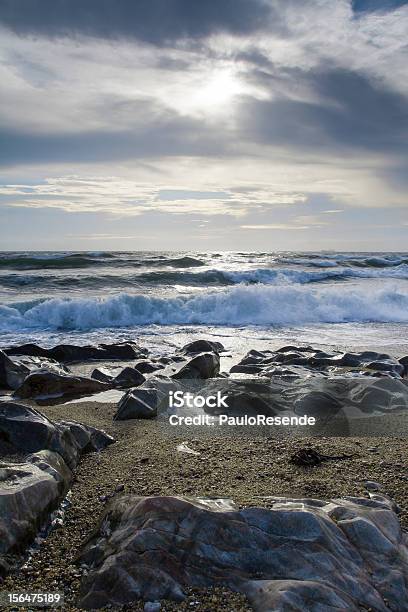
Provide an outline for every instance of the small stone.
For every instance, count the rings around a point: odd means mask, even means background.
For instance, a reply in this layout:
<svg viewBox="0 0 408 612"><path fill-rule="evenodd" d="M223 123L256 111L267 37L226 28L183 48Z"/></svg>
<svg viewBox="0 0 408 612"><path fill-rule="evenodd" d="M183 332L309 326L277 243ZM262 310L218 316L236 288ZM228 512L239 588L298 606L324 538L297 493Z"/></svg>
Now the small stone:
<svg viewBox="0 0 408 612"><path fill-rule="evenodd" d="M365 481L364 484L365 489L369 491L378 491L382 489L382 485L380 483L373 481Z"/></svg>
<svg viewBox="0 0 408 612"><path fill-rule="evenodd" d="M115 488L115 492L118 493L124 491L125 487L125 485L123 484L118 484Z"/></svg>

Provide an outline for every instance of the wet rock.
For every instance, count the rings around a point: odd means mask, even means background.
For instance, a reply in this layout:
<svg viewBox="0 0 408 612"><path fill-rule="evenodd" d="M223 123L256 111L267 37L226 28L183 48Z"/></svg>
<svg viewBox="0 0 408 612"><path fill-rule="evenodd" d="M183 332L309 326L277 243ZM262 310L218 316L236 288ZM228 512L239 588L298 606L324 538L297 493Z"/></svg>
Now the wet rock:
<svg viewBox="0 0 408 612"><path fill-rule="evenodd" d="M156 417L158 408L159 396L157 389L151 388L130 389L123 397L118 404L116 413L113 420L142 419L151 419Z"/></svg>
<svg viewBox="0 0 408 612"><path fill-rule="evenodd" d="M91 427L72 422L54 423L37 411L30 407L10 402L0 402L0 439L6 442L12 454L29 455L21 462L0 462L0 574L9 570L5 555L20 553L34 538L40 526L65 495L70 485L75 467L83 453L101 450L115 441L104 432Z"/></svg>
<svg viewBox="0 0 408 612"><path fill-rule="evenodd" d="M69 362L90 360L94 359L99 360L130 360L140 358L146 356L147 350L142 348L133 342L124 342L118 343L80 346L67 344L59 345L49 349L45 349L35 344L29 344L8 348L5 352L9 355L27 355L45 357L49 357L61 361Z"/></svg>
<svg viewBox="0 0 408 612"><path fill-rule="evenodd" d="M365 481L364 484L365 489L368 491L379 491L383 488L381 484L377 482L373 481Z"/></svg>
<svg viewBox="0 0 408 612"><path fill-rule="evenodd" d="M201 353L213 352L218 354L226 350L220 342L211 341L202 339L204 340L199 340L193 341L187 344L180 349L180 352L186 355L190 355L194 354Z"/></svg>
<svg viewBox="0 0 408 612"><path fill-rule="evenodd" d="M202 353L194 357L183 366L179 371L172 375L172 378L177 379L206 379L215 377L219 374L220 368L220 359L218 354L214 353Z"/></svg>
<svg viewBox="0 0 408 612"><path fill-rule="evenodd" d="M91 378L107 384L112 384L115 377L115 373L110 368L104 367L98 367L93 370L91 374Z"/></svg>
<svg viewBox="0 0 408 612"><path fill-rule="evenodd" d="M30 371L28 367L22 364L16 363L9 358L4 352L0 350L0 388L9 389L17 389L22 383Z"/></svg>
<svg viewBox="0 0 408 612"><path fill-rule="evenodd" d="M404 375L407 376L408 374L408 356L402 357L404 358L399 359L399 363L404 367Z"/></svg>
<svg viewBox="0 0 408 612"><path fill-rule="evenodd" d="M30 374L25 378L23 383L15 390L14 395L18 399L69 396L78 396L101 392L110 388L110 385L91 378L66 374L60 374L44 370L40 370Z"/></svg>
<svg viewBox="0 0 408 612"><path fill-rule="evenodd" d="M237 364L231 367L230 372L231 373L257 374L258 373L263 372L263 366L259 364Z"/></svg>
<svg viewBox="0 0 408 612"><path fill-rule="evenodd" d="M81 453L102 449L115 441L104 432L83 424L69 422L55 423L33 408L13 402L0 402L0 438L8 443L12 448L23 453L33 453L43 450L48 450L56 452L62 457L67 465L72 469L76 466Z"/></svg>
<svg viewBox="0 0 408 612"><path fill-rule="evenodd" d="M386 372L395 376L401 376L404 371L404 364L388 355L371 351L365 351L360 353L342 352L335 351L331 353L313 349L312 347L305 347L287 346L275 351L249 351L241 361L230 370L233 372L252 373L259 372L263 374L267 366L276 366L282 364L289 366L303 366L310 371L327 372L336 367L336 374L343 373L345 377L350 375L350 369L357 368L373 373Z"/></svg>
<svg viewBox="0 0 408 612"><path fill-rule="evenodd" d="M24 552L24 548L33 540L41 524L46 518L49 512L57 506L59 500L66 494L72 477L72 473L58 453L48 451L32 455L23 463L0 463L0 561L5 554Z"/></svg>
<svg viewBox="0 0 408 612"><path fill-rule="evenodd" d="M116 386L123 388L135 387L141 385L146 380L144 376L136 369L130 367L126 367L114 378L113 383Z"/></svg>
<svg viewBox="0 0 408 612"><path fill-rule="evenodd" d="M148 360L142 360L144 361L139 361L135 363L134 368L140 372L142 374L151 373L161 369L163 369L165 363L163 362L158 363L154 363ZM169 359L169 364L171 360Z"/></svg>
<svg viewBox="0 0 408 612"><path fill-rule="evenodd" d="M164 599L184 600L186 588L223 586L247 594L255 610L324 610L332 606L348 610L371 609L380 611L408 609L408 564L407 547L391 502L376 494L375 499L351 498L329 500L270 498L271 509L247 508L238 511L222 500L190 499L171 497L151 497L121 496L110 503L102 519L100 529L87 543L79 560L91 568L82 581L80 607L89 609L130 604L136 600L157 601Z"/></svg>
<svg viewBox="0 0 408 612"><path fill-rule="evenodd" d="M342 590L335 588L331 585L322 581L300 580L255 580L247 585L246 594L249 601L258 612L264 612L268 611L279 612L313 612L341 610L352 612L358 612L362 609Z"/></svg>

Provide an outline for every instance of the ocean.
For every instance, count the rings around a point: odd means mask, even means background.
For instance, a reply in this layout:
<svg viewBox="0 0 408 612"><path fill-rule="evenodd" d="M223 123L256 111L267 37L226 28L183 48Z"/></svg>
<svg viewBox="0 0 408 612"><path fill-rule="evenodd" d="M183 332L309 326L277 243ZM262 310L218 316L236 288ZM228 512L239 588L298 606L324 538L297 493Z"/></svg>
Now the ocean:
<svg viewBox="0 0 408 612"><path fill-rule="evenodd" d="M387 347L392 352L405 345L408 337L408 253L260 252L4 252L0 253L0 344L4 346L26 342L35 342L47 346L63 342L83 343L141 338L150 347L167 345L170 349L196 336L217 338L228 348L242 353L247 348L265 348L288 342L299 342L322 346Z"/></svg>

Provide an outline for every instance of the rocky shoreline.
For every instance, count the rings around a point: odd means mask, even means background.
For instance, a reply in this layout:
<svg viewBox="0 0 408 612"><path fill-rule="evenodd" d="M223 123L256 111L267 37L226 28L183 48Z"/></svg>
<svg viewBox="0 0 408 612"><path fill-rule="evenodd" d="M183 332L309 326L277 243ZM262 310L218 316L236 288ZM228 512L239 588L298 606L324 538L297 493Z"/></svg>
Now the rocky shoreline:
<svg viewBox="0 0 408 612"><path fill-rule="evenodd" d="M201 436L199 432L169 435L161 420L165 390L194 381L228 386L230 414L255 411L274 414L292 409L338 418L346 401L361 413L394 419L406 408L407 359L374 352L351 353L292 346L270 351L251 351L228 372L222 371L223 346L201 339L178 349L172 356L150 355L134 342L92 347L60 346L50 350L32 345L10 348L0 353L0 387L4 389L0 422L0 503L5 509L27 479L52 481L54 496L39 508L24 536L16 535L14 544L2 551L3 590L57 590L65 593L66 610L125 605L124 609L169 610L284 610L289 601L309 611L324 605L342 605L348 609L398 610L401 601L408 601L405 529L408 525L407 451L404 437L349 437L321 437L306 440L291 436L264 435L257 437L239 435ZM51 531L36 553L25 559L20 572L13 572L12 554L22 554L47 514L59 503L69 488L71 500L62 526ZM332 459L310 467L293 464L291 457L306 447ZM316 544L328 565L342 562L334 583L313 557ZM304 562L296 568L293 552L303 546ZM139 513L145 522L152 511L148 532L137 526ZM119 393L119 401L101 401L105 392ZM119 580L121 596L107 587ZM2 530L13 534L11 519ZM282 544L289 549L287 557L281 555ZM261 552L265 547L272 552L266 559ZM266 540L256 541L261 529ZM370 533L371 548L363 543ZM279 558L279 573L273 564Z"/></svg>

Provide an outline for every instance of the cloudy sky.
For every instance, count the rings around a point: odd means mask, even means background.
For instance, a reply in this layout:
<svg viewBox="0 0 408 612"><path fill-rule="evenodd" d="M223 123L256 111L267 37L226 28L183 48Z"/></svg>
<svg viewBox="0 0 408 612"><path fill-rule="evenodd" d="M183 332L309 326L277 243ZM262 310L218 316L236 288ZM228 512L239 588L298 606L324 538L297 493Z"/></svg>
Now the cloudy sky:
<svg viewBox="0 0 408 612"><path fill-rule="evenodd" d="M0 249L138 250L187 249L408 250L408 1L377 0L0 0Z"/></svg>

